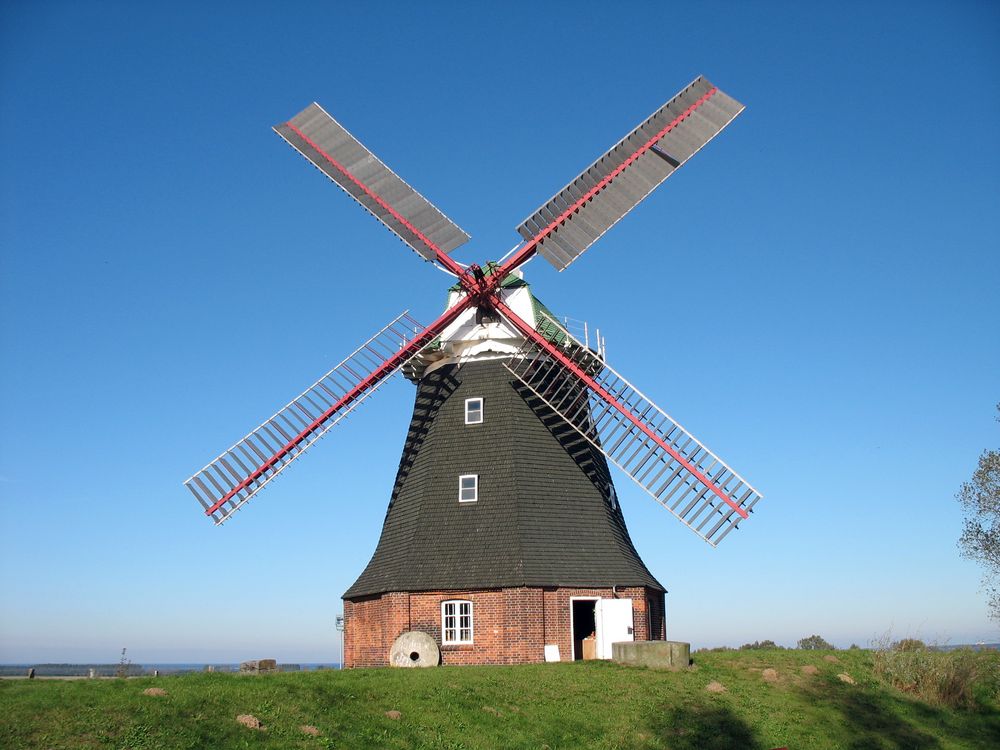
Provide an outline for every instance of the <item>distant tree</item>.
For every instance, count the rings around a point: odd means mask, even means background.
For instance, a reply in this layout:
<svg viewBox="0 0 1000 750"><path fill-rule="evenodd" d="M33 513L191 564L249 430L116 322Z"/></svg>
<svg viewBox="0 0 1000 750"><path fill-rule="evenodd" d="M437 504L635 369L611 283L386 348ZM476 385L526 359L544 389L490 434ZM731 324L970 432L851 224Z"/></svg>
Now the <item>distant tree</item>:
<svg viewBox="0 0 1000 750"><path fill-rule="evenodd" d="M800 639L797 644L797 649L808 650L830 650L834 649L834 646L818 635L813 635L806 638Z"/></svg>
<svg viewBox="0 0 1000 750"><path fill-rule="evenodd" d="M908 652L925 650L927 648L925 643L921 640L913 638L906 638L895 642L891 645L891 649L895 651Z"/></svg>
<svg viewBox="0 0 1000 750"><path fill-rule="evenodd" d="M779 649L783 647L779 647L773 640L765 640L761 641L756 641L752 643L747 643L740 646L740 650L754 650L775 649Z"/></svg>
<svg viewBox="0 0 1000 750"><path fill-rule="evenodd" d="M860 646L855 643L853 643L849 646L849 650L860 650Z"/></svg>
<svg viewBox="0 0 1000 750"><path fill-rule="evenodd" d="M958 543L962 556L979 562L984 568L982 583L988 598L990 617L1000 621L1000 450L986 450L980 456L977 468L968 482L963 483L956 497L965 512L964 527ZM1000 403L996 407L1000 412Z"/></svg>

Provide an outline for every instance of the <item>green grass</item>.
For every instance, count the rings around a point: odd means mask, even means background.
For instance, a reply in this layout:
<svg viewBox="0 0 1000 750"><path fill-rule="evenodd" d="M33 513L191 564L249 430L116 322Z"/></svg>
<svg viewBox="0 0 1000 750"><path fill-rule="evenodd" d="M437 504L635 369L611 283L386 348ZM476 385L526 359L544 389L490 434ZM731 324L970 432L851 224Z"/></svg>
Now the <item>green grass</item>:
<svg viewBox="0 0 1000 750"><path fill-rule="evenodd" d="M446 667L424 670L381 670L329 671L252 676L214 674L90 681L0 680L0 747L7 748L438 748L670 748L674 749L737 748L965 748L1000 747L1000 714L994 681L1000 661L998 653L982 653L972 708L957 710L918 699L878 681L870 651L814 652L774 650L695 654L696 668L680 672L653 671L600 662L502 667ZM258 732L237 724L235 716L246 713L257 716L267 729ZM169 692L165 697L145 696L142 690L155 685ZM705 689L712 680L726 686L726 692L714 695ZM298 728L304 724L317 726L321 736L307 736ZM763 680L762 669L776 669L776 682ZM857 684L842 683L837 673L848 673ZM801 673L806 664L819 668L815 676ZM399 720L386 717L389 710L402 712ZM828 662L822 657L835 654L839 662Z"/></svg>

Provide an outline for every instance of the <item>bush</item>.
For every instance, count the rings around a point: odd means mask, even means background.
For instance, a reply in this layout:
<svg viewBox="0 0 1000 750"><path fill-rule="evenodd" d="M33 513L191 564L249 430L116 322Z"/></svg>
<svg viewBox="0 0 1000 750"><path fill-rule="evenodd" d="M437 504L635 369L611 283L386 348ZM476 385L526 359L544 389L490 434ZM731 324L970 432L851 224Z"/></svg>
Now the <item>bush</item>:
<svg viewBox="0 0 1000 750"><path fill-rule="evenodd" d="M927 647L923 641L915 638L905 638L891 644L891 649L895 651L916 651L925 650Z"/></svg>
<svg viewBox="0 0 1000 750"><path fill-rule="evenodd" d="M818 635L813 635L806 638L800 639L797 644L797 648L803 650L833 650L834 646Z"/></svg>
<svg viewBox="0 0 1000 750"><path fill-rule="evenodd" d="M996 692L996 662L987 654L979 654L967 648L946 652L930 651L918 639L904 639L887 648L880 648L873 653L874 674L884 682L928 702L941 704L953 708L971 708L975 703L974 691L978 683L983 683L992 692Z"/></svg>

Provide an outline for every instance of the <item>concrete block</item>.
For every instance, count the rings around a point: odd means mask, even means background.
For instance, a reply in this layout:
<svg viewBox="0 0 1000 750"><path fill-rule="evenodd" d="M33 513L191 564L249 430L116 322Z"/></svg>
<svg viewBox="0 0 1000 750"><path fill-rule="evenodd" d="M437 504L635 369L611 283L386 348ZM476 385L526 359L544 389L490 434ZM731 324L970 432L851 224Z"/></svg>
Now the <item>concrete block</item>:
<svg viewBox="0 0 1000 750"><path fill-rule="evenodd" d="M272 659L248 660L240 663L240 672L244 674L256 674L276 671L277 667L276 660Z"/></svg>
<svg viewBox="0 0 1000 750"><path fill-rule="evenodd" d="M616 642L612 644L612 661L626 665L665 669L676 669L687 668L690 663L690 644L685 642L669 641L649 641Z"/></svg>

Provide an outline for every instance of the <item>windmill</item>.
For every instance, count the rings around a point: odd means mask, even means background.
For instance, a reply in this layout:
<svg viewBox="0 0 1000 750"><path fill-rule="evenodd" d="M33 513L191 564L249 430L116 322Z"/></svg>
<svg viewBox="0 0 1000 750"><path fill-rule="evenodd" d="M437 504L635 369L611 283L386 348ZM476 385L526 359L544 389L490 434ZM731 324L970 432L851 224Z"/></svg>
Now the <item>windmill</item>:
<svg viewBox="0 0 1000 750"><path fill-rule="evenodd" d="M516 228L523 242L501 262L464 266L449 256L470 237L394 173L315 103L274 130L418 254L456 277L444 313L427 326L402 312L293 400L185 482L211 519L220 525L397 372L417 384L415 407L379 543L365 571L345 594L345 662L349 667L387 664L391 643L402 633L419 630L440 647L444 663L510 663L610 655L611 641L664 638L664 588L643 565L629 537L608 468L611 463L713 547L748 517L761 494L606 362L599 334L595 345L574 335L539 301L523 277L522 265L539 254L561 271L736 117L744 107L701 76L656 111Z"/></svg>

